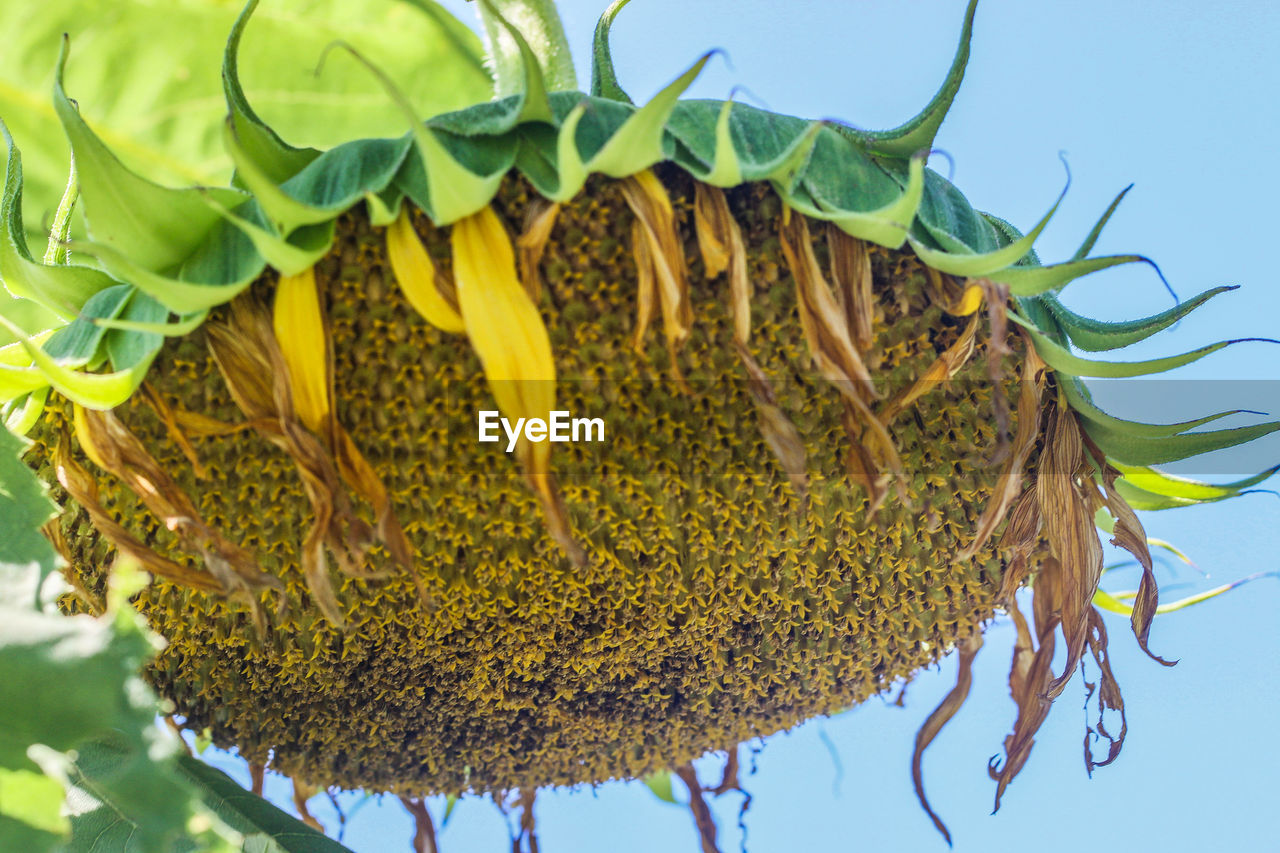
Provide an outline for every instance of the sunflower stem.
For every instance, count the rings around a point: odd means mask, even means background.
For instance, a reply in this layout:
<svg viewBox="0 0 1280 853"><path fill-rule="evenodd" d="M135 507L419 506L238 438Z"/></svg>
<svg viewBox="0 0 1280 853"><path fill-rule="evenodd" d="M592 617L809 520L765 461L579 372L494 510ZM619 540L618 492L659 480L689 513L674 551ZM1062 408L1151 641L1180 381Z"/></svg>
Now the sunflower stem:
<svg viewBox="0 0 1280 853"><path fill-rule="evenodd" d="M70 237L72 214L79 195L79 184L73 153L70 163L68 181L51 225L49 239L43 259L44 264L69 264L70 254L66 244Z"/></svg>

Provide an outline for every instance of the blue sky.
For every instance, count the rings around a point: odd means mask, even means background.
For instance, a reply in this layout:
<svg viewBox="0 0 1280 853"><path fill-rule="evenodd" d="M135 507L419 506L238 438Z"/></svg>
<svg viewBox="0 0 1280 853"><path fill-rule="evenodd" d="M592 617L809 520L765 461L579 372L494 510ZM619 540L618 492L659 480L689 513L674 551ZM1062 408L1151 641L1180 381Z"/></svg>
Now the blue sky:
<svg viewBox="0 0 1280 853"><path fill-rule="evenodd" d="M1028 228L1050 206L1065 180L1058 153L1065 152L1074 180L1060 212L1037 246L1045 261L1067 259L1116 192L1137 183L1094 250L1098 253L1138 252L1154 258L1183 298L1218 284L1242 284L1126 358L1173 353L1225 338L1280 336L1280 291L1274 278L1273 196L1280 195L1270 147L1280 134L1280 105L1271 93L1280 79L1280 7L1264 2L1207 3L1182 0L1050 3L985 0L979 7L969 74L937 142L954 164L953 180L976 206ZM1000 619L989 630L969 701L926 756L926 778L934 805L949 823L959 851L985 850L1274 849L1274 792L1280 788L1279 583L1269 578L1193 609L1157 618L1151 648L1182 662L1166 670L1141 655L1122 617L1109 617L1113 663L1128 708L1129 737L1119 761L1087 780L1081 756L1084 690L1078 678L1059 700L997 816L990 816L993 788L985 769L1015 718L1006 683L1013 627ZM935 91L951 59L964 7L962 0L871 0L773 3L759 0L635 0L616 23L613 48L621 82L636 99L646 98L709 47L723 47L691 94L719 99L741 84L742 99L805 117L833 117L870 129L893 126L913 114ZM749 850L945 850L912 794L907 767L915 730L954 681L953 659L911 683L904 709L874 700L847 714L767 739L745 784L754 798L746 820ZM541 849L556 853L698 849L687 811L659 802L640 784L612 784L597 789L543 794L537 803ZM1216 506L1145 514L1148 533L1180 544L1211 578L1186 568L1158 570L1169 599L1258 571L1275 569L1280 540L1280 497L1261 493ZM1150 269L1132 265L1071 284L1063 300L1075 309L1106 320L1162 311L1170 299ZM1217 354L1177 374L1188 379L1240 380L1238 406L1279 399L1280 347L1252 342ZM395 800L363 806L351 820L344 841L359 853L407 850L411 824ZM439 839L446 852L506 850L507 827L491 803L461 802ZM604 0L567 0L560 4L585 86L590 33ZM717 803L723 850L738 849L736 793ZM1280 462L1280 441L1270 440L1226 466ZM1205 411L1206 384L1168 383L1192 411ZM1133 588L1137 575L1119 570L1105 579L1112 589ZM471 23L468 3L450 0L445 4ZM701 765L713 777L723 760L712 756Z"/></svg>

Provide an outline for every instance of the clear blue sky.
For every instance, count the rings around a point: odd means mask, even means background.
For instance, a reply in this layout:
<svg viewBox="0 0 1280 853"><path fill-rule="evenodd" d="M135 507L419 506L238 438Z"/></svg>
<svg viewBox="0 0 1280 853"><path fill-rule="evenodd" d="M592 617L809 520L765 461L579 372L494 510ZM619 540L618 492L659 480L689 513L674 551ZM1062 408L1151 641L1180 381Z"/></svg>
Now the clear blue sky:
<svg viewBox="0 0 1280 853"><path fill-rule="evenodd" d="M1219 284L1243 284L1140 350L1143 357L1188 349L1226 337L1280 336L1280 294L1274 266L1274 199L1280 192L1271 150L1280 132L1280 54L1280 7L1270 3L1145 0L1036 3L984 0L978 11L970 73L937 142L954 160L954 181L976 206L1028 228L1051 204L1064 179L1057 152L1065 151L1075 180L1060 213L1037 246L1045 261L1067 259L1118 189L1137 183L1096 248L1098 253L1139 252L1155 258L1182 297ZM985 769L1015 718L1006 683L1013 633L1006 619L991 626L968 704L929 750L925 771L934 804L951 826L958 850L1275 850L1274 798L1280 787L1280 647L1280 582L1264 580L1194 609L1156 619L1152 649L1182 662L1166 670L1141 655L1122 617L1109 617L1113 664L1127 704L1130 733L1120 760L1087 780L1081 756L1083 688L1078 678L1059 700L997 816L989 816L993 790ZM896 125L931 97L950 62L963 11L963 0L791 0L635 0L614 27L615 56L622 84L637 98L647 97L708 47L724 47L732 66L714 59L692 94L720 98L740 84L768 108L808 117L835 117L869 129ZM945 850L912 794L907 767L915 730L954 680L954 660L912 682L904 710L873 700L858 710L767 739L755 774L742 779L755 798L746 819L751 850ZM688 811L658 802L641 784L608 784L596 791L544 793L537 802L541 849L553 853L697 850ZM1169 599L1260 570L1275 570L1280 541L1280 498L1255 494L1215 506L1145 515L1148 532L1180 544L1212 576L1207 581L1188 569L1160 572ZM1071 285L1065 302L1098 318L1119 319L1164 309L1170 300L1148 268L1125 267ZM445 853L509 850L507 829L491 803L461 802L439 840ZM352 819L344 841L359 853L409 850L410 822L396 801L365 805ZM1280 380L1280 346L1245 343L1181 372L1189 378ZM604 0L565 0L561 6L585 86L590 33ZM717 802L723 850L737 850L737 794ZM1271 440L1249 455L1259 467L1280 460L1280 441ZM1134 574L1119 571L1106 580L1116 590L1135 586ZM1238 389L1277 400L1276 383ZM473 9L460 0L445 3L470 23ZM842 778L820 736L825 731L839 756ZM711 757L700 765L714 777L722 761Z"/></svg>

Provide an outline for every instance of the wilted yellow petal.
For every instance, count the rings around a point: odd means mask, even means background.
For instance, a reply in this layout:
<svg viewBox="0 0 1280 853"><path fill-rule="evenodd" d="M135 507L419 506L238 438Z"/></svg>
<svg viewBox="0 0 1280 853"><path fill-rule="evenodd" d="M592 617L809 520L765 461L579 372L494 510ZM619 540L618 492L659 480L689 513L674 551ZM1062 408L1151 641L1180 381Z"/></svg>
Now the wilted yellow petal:
<svg viewBox="0 0 1280 853"><path fill-rule="evenodd" d="M84 408L78 404L73 404L73 424L77 441L87 457L97 466L105 469L107 466L96 447L93 435L88 423Z"/></svg>
<svg viewBox="0 0 1280 853"><path fill-rule="evenodd" d="M446 332L458 333L464 331L464 323L456 310L444 297L437 286L435 266L413 227L407 203L387 231L387 252L396 279L413 308L429 323Z"/></svg>
<svg viewBox="0 0 1280 853"><path fill-rule="evenodd" d="M479 357L499 408L507 418L547 418L554 407L555 370L548 334L538 310L517 278L513 248L507 231L489 207L453 224L452 236L455 282L465 330ZM549 450L549 443L536 444L535 463L540 470Z"/></svg>
<svg viewBox="0 0 1280 853"><path fill-rule="evenodd" d="M297 275L280 277L274 301L273 329L288 369L295 411L300 421L313 432L319 432L330 411L329 375L326 334L320 306L318 289L313 267Z"/></svg>
<svg viewBox="0 0 1280 853"><path fill-rule="evenodd" d="M983 293L981 287L975 284L970 284L965 289L959 301L954 305L947 308L948 313L958 316L967 316L977 311L981 304Z"/></svg>
<svg viewBox="0 0 1280 853"><path fill-rule="evenodd" d="M623 180L621 187L623 194L641 226L639 232L646 241L663 316L664 333L673 357L676 350L689 336L693 318L689 296L683 245L677 229L673 206L663 184L650 170L643 170Z"/></svg>
<svg viewBox="0 0 1280 853"><path fill-rule="evenodd" d="M555 370L548 333L537 308L517 277L513 247L503 224L489 207L454 223L451 236L456 291L466 332L480 359L498 407L507 418L548 418L555 405ZM521 439L517 450L529 481L541 501L550 533L575 564L582 565L587 557L573 537L565 506L549 468L550 443Z"/></svg>
<svg viewBox="0 0 1280 853"><path fill-rule="evenodd" d="M525 216L524 230L516 240L520 253L520 275L523 284L534 300L541 298L541 286L540 263L558 217L560 209L560 203L549 202L536 196L531 201Z"/></svg>

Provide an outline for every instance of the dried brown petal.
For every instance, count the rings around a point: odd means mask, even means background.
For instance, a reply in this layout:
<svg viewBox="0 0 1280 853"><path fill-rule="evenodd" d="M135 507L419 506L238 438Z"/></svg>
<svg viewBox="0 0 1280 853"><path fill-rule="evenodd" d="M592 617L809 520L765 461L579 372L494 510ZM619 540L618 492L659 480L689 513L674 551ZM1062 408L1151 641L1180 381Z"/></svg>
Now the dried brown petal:
<svg viewBox="0 0 1280 853"><path fill-rule="evenodd" d="M839 303L844 310L853 342L861 353L869 350L873 342L873 307L875 303L872 290L873 278L869 253L863 241L851 236L832 223L827 223L826 233L830 256L831 275Z"/></svg>
<svg viewBox="0 0 1280 853"><path fill-rule="evenodd" d="M414 853L438 853L435 828L432 818L425 802L419 799L400 796L400 801L413 818L415 823L415 834L412 842Z"/></svg>
<svg viewBox="0 0 1280 853"><path fill-rule="evenodd" d="M308 785L296 779L293 782L293 802L298 815L304 823L322 834L325 830L323 826L311 813L307 805L307 801L318 792L317 788Z"/></svg>
<svg viewBox="0 0 1280 853"><path fill-rule="evenodd" d="M1101 501L1086 458L1080 428L1072 411L1055 404L1050 412L1045 443L1039 462L1036 487L1045 537L1061 568L1059 575L1062 632L1066 644L1067 658L1062 674L1048 687L1048 698L1057 698L1072 676L1084 652L1088 631L1088 614L1102 573L1103 555L1095 524L1095 512ZM1037 579L1037 596L1041 582Z"/></svg>
<svg viewBox="0 0 1280 853"><path fill-rule="evenodd" d="M206 568L217 580L224 594L244 589L282 588L279 581L260 570L252 554L207 525L189 497L119 418L112 412L95 411L76 406L77 432L86 451L101 467L121 480L166 528L174 532L187 552L203 557ZM141 556L147 564L160 568L162 563Z"/></svg>
<svg viewBox="0 0 1280 853"><path fill-rule="evenodd" d="M150 383L143 383L141 389L142 397L150 406L165 426L169 436L190 463L197 478L203 478L207 473L177 417L176 413Z"/></svg>
<svg viewBox="0 0 1280 853"><path fill-rule="evenodd" d="M644 338L652 318L657 288L649 244L643 233L643 227L638 219L631 224L631 243L637 271L637 313L632 345L637 352L642 352L644 348Z"/></svg>
<svg viewBox="0 0 1280 853"><path fill-rule="evenodd" d="M340 463L323 441L298 422L283 357L272 331L270 314L248 294L233 301L230 320L222 324L211 324L208 338L210 350L236 403L264 437L285 451L294 461L313 512L312 524L303 540L300 561L310 589L325 617L338 628L346 624L330 583L325 545L333 551L340 569L349 575L377 577L364 568L364 555L374 536L367 524L354 515L342 485ZM328 430L353 479L376 498L377 494L359 473L358 453L343 452L336 421L330 417ZM391 525L385 512L379 522L386 533L393 536L399 524ZM260 371L257 375L244 373L246 369ZM266 377L273 379L268 389Z"/></svg>
<svg viewBox="0 0 1280 853"><path fill-rule="evenodd" d="M1002 577L998 600L1007 607L1014 603L1016 594L1028 578L1031 564L1030 555L1038 543L1042 526L1037 496L1034 486L1028 486L1014 504L1000 542L1001 550L1009 554Z"/></svg>
<svg viewBox="0 0 1280 853"><path fill-rule="evenodd" d="M663 316L665 337L672 356L689 335L693 318L689 294L683 245L676 227L674 210L664 187L651 171L645 170L625 179L620 186L624 197L637 218L641 239L633 248L641 242L646 246Z"/></svg>
<svg viewBox="0 0 1280 853"><path fill-rule="evenodd" d="M853 343L849 324L822 273L813 249L806 219L798 214L786 217L780 231L781 247L796 284L798 305L805 334L810 346L812 356L825 377L834 382L848 383L852 388L845 394L857 393L861 399L878 398L870 374Z"/></svg>
<svg viewBox="0 0 1280 853"><path fill-rule="evenodd" d="M94 477L73 460L64 436L55 452L54 462L57 479L73 501L87 512L95 528L119 553L136 562L139 566L157 577L203 591L225 594L229 591L219 579L211 574L195 570L162 556L144 544L124 528L100 503L98 485Z"/></svg>
<svg viewBox="0 0 1280 853"><path fill-rule="evenodd" d="M985 545L1004 518L1015 498L1021 493L1026 465L1041 433L1042 400L1045 383L1045 365L1036 354L1034 348L1024 335L1024 351L1018 407L1018 429L1000 477L998 490L991 498L976 526L973 540L957 554L957 560L971 560Z"/></svg>
<svg viewBox="0 0 1280 853"><path fill-rule="evenodd" d="M935 388L937 384L953 377L968 360L974 351L977 327L977 318L973 317L959 338L939 356L913 384L884 405L877 414L885 424L890 424L896 416L902 412L921 396Z"/></svg>
<svg viewBox="0 0 1280 853"><path fill-rule="evenodd" d="M722 220L721 205L727 209L722 192L718 189L699 182L695 182L695 199L694 212L696 237L702 259L705 274L708 279L714 278L728 268L732 255L726 229Z"/></svg>
<svg viewBox="0 0 1280 853"><path fill-rule="evenodd" d="M1109 511L1116 520L1111 543L1127 550L1137 559L1144 571L1134 600L1131 621L1132 630L1140 647L1149 657L1165 666L1174 666L1178 662L1166 660L1152 653L1148 646L1149 633L1158 604L1158 587L1153 570L1153 563L1144 529L1134 510L1116 490L1115 483L1120 475L1116 469L1108 464L1104 454L1085 436L1084 441L1092 457L1102 473L1103 489Z"/></svg>
<svg viewBox="0 0 1280 853"><path fill-rule="evenodd" d="M897 480L900 496L905 500L903 467L894 442L886 426L868 406L867 400L879 397L866 367L853 344L846 319L823 276L814 254L805 219L799 215L785 216L780 232L782 249L796 284L798 313L811 356L821 375L840 392L844 400L853 407L859 427L855 430L845 421L851 444L859 443L862 429L869 430L882 460Z"/></svg>
<svg viewBox="0 0 1280 853"><path fill-rule="evenodd" d="M748 388L759 415L760 432L795 489L801 494L807 494L808 482L805 445L795 426L777 404L776 397L763 370L743 344L735 342L735 349L748 374Z"/></svg>
<svg viewBox="0 0 1280 853"><path fill-rule="evenodd" d="M520 279L532 299L536 302L541 298L542 281L539 271L542 257L560 211L560 205L535 196L526 212L523 231L516 240L520 269Z"/></svg>
<svg viewBox="0 0 1280 853"><path fill-rule="evenodd" d="M737 745L735 744L726 751L727 755L726 764L722 772L721 782L715 788L710 790L711 795L718 796L733 790L742 791L739 776L739 762Z"/></svg>
<svg viewBox="0 0 1280 853"><path fill-rule="evenodd" d="M711 279L727 268L730 288L730 303L734 326L734 340L745 346L750 336L751 317L750 308L751 286L747 266L747 254L741 229L733 217L723 194L719 189L698 183L696 187L695 213L698 237L707 277Z"/></svg>
<svg viewBox="0 0 1280 853"><path fill-rule="evenodd" d="M701 787L692 764L688 763L677 768L674 772L686 786L689 794L689 807L699 838L702 853L720 853L717 843L717 828L713 817L707 804Z"/></svg>
<svg viewBox="0 0 1280 853"><path fill-rule="evenodd" d="M521 808L519 837L513 840L513 853L521 853L520 845L523 840L527 845L526 850L530 853L538 853L539 847L536 832L536 822L534 812L534 807L536 799L536 789L520 790L520 804Z"/></svg>
<svg viewBox="0 0 1280 853"><path fill-rule="evenodd" d="M1018 631L1009 678L1011 696L1018 710L1013 732L1005 738L1005 760L991 759L988 769L989 776L997 782L994 811L998 810L1003 793L1025 764L1034 744L1034 737L1046 718L1053 701L1046 696L1046 689L1053 676L1051 667L1055 649L1055 632L1059 623L1055 610L1058 575L1062 572L1055 558L1048 557L1037 576L1034 603L1037 640L1033 641L1032 633L1015 601L1006 605Z"/></svg>
<svg viewBox="0 0 1280 853"><path fill-rule="evenodd" d="M950 846L952 842L950 834L944 823L931 807L924 790L922 768L923 753L950 719L957 713L965 701L972 685L972 664L983 643L982 632L977 632L959 644L957 683L926 720L917 733L911 763L913 786L922 807Z"/></svg>
<svg viewBox="0 0 1280 853"><path fill-rule="evenodd" d="M992 399L997 428L997 444L988 464L997 464L1005 459L1009 452L1009 429L1010 413L1003 382L1004 376L1003 357L1013 353L1008 344L1008 326L1007 313L1009 298L1009 286L984 279L976 281L986 301L989 329L986 353L988 377L992 384ZM1027 350L1034 349L1028 345Z"/></svg>
<svg viewBox="0 0 1280 853"><path fill-rule="evenodd" d="M251 783L251 793L262 797L264 788L266 764L251 762L249 764L249 768Z"/></svg>
<svg viewBox="0 0 1280 853"><path fill-rule="evenodd" d="M874 456L863 443L859 434L857 414L846 402L842 415L842 423L846 432L847 441L845 458L846 470L850 478L867 492L869 502L866 512L868 518L874 515L887 497L892 475L881 471Z"/></svg>
<svg viewBox="0 0 1280 853"><path fill-rule="evenodd" d="M1095 685L1088 684L1089 694L1086 698L1086 704L1096 688L1098 699L1098 715L1096 725L1086 728L1084 751L1087 772L1091 775L1094 768L1110 765L1120 753L1127 731L1127 724L1121 692L1111 669L1107 648L1108 638L1103 618L1097 608L1091 608L1089 619L1089 646L1091 654L1100 670L1099 682ZM1118 735L1112 735L1105 726L1104 719L1107 710L1119 711L1121 724ZM1091 746L1100 737L1108 739L1108 753L1106 758L1100 761L1094 761Z"/></svg>
<svg viewBox="0 0 1280 853"><path fill-rule="evenodd" d="M517 447L516 453L520 460L526 481L536 494L542 506L549 533L564 551L573 565L580 567L587 563L586 553L574 535L567 508L555 477L551 472L540 472L535 469L530 457L532 444L522 441Z"/></svg>

